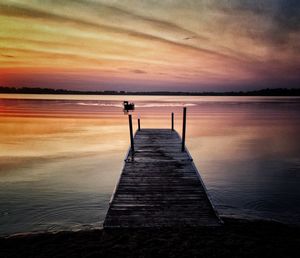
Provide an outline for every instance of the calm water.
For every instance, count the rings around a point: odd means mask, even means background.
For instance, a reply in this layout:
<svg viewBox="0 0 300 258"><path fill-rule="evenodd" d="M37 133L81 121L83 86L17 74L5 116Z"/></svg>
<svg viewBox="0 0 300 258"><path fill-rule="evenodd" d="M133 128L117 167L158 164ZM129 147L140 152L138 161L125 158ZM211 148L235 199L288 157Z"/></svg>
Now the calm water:
<svg viewBox="0 0 300 258"><path fill-rule="evenodd" d="M9 99L10 95L0 95L0 234L4 235L22 232L52 230L71 230L100 227L105 216L110 198L121 171L123 160L129 144L128 121L121 108L124 97L114 96L55 96L13 95L14 99ZM182 106L188 106L187 134L187 145L201 174L215 205L221 214L242 217L275 219L288 223L300 224L300 98L250 97L148 97L129 96L125 99L135 102L137 107L133 115L135 120L140 113L142 127L170 127L170 112L175 112L176 129L181 133Z"/></svg>

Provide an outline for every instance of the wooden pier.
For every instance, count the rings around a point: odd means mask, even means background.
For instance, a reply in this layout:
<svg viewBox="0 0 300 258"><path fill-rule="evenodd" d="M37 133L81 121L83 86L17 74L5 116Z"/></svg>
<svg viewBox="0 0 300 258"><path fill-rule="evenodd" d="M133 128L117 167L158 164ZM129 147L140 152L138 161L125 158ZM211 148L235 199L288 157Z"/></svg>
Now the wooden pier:
<svg viewBox="0 0 300 258"><path fill-rule="evenodd" d="M145 227L194 226L215 226L220 225L221 221L210 200L207 192L195 165L187 149L182 150L183 142L176 131L171 129L139 129L136 133L132 140L132 146L129 151L118 183L111 199L110 205L104 223L104 228L123 228L130 227L134 228Z"/></svg>

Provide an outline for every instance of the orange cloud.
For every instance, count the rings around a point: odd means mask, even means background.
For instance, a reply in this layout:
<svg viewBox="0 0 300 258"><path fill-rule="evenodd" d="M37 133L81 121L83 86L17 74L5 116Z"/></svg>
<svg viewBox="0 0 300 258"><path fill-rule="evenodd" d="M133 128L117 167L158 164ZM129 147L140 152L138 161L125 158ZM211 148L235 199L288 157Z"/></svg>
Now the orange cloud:
<svg viewBox="0 0 300 258"><path fill-rule="evenodd" d="M151 1L99 1L95 2L81 0L73 1L66 0L57 2L15 1L7 0L0 5L0 84L10 86L27 86L43 84L53 87L67 87L72 88L75 83L80 88L102 89L106 87L116 88L130 88L130 84L153 86L153 89L166 88L172 89L177 88L198 90L221 87L259 85L285 83L298 84L300 77L297 72L300 68L299 53L299 27L292 25L288 15L281 17L281 24L276 24L272 17L274 13L272 8L262 5L262 10L256 11L256 4L248 5L238 1L229 1L227 5L214 1L189 1L185 3L177 0L160 3ZM274 30L284 36L284 41L278 36L274 37ZM282 2L275 0L274 6Z"/></svg>

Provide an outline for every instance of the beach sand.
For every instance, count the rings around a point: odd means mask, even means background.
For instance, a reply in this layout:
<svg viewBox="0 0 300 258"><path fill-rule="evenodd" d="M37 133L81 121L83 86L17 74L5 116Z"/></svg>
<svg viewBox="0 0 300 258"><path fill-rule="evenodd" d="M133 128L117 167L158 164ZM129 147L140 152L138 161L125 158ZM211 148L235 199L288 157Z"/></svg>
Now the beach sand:
<svg viewBox="0 0 300 258"><path fill-rule="evenodd" d="M45 233L14 236L4 238L0 238L0 257L28 257L32 258L65 257L146 257L256 257L300 257L300 226L285 225L274 221L251 221L247 220L224 218L224 226L216 227L187 227L151 229L96 230L72 232Z"/></svg>

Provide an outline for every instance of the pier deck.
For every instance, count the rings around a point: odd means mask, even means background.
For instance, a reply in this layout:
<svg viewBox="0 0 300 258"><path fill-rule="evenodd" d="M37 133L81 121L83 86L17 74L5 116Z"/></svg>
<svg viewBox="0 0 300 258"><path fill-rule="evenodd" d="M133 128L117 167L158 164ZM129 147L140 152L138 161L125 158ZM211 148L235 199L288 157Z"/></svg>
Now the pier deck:
<svg viewBox="0 0 300 258"><path fill-rule="evenodd" d="M189 226L215 226L220 224L220 220L207 194L205 187L188 151L181 152L181 140L177 132L169 129L142 129L136 132L134 139L134 154L130 150L127 156L125 162L118 184L111 200L109 209L104 222L104 228L135 227L153 227L176 226L188 225Z"/></svg>

